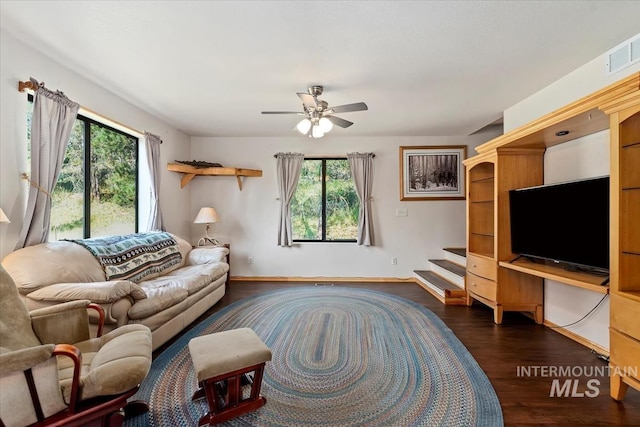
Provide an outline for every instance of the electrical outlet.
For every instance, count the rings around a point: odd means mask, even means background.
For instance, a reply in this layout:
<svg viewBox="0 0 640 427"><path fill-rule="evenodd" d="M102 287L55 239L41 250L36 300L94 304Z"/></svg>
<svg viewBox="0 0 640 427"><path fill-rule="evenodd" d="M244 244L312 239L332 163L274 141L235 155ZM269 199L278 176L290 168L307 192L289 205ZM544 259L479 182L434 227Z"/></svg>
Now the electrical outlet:
<svg viewBox="0 0 640 427"><path fill-rule="evenodd" d="M397 257L392 257L391 260L391 264L393 265L397 265Z"/></svg>
<svg viewBox="0 0 640 427"><path fill-rule="evenodd" d="M249 258L248 256L248 262L249 264L253 264L254 260L254 258L250 256Z"/></svg>

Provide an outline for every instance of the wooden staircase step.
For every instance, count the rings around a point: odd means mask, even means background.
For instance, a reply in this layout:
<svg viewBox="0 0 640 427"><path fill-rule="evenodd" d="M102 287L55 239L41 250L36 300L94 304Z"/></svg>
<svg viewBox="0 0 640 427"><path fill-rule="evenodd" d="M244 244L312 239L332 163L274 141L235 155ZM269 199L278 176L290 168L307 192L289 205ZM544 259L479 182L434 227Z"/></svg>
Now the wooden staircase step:
<svg viewBox="0 0 640 427"><path fill-rule="evenodd" d="M465 267L455 263L448 260L440 259L434 259L428 261L458 276L462 277L466 277L466 269Z"/></svg>
<svg viewBox="0 0 640 427"><path fill-rule="evenodd" d="M466 248L443 248L444 251L447 251L456 255L467 258L466 257Z"/></svg>
<svg viewBox="0 0 640 427"><path fill-rule="evenodd" d="M414 274L420 277L423 280L418 280L418 284L428 291L446 305L466 305L466 291L431 271L421 270L414 270Z"/></svg>

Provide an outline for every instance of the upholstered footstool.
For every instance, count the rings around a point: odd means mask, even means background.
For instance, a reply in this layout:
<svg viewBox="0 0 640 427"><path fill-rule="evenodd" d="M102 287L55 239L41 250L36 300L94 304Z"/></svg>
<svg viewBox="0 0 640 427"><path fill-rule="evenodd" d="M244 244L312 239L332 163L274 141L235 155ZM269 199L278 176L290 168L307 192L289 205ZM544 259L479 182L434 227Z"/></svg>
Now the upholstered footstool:
<svg viewBox="0 0 640 427"><path fill-rule="evenodd" d="M259 408L266 403L266 398L260 395L262 379L265 365L272 357L271 351L261 340L251 328L240 328L194 338L190 340L188 346L200 388L194 395L192 401L206 396L210 411L199 420L199 426L216 424L230 419L242 414ZM242 389L250 386L250 392L244 394Z"/></svg>

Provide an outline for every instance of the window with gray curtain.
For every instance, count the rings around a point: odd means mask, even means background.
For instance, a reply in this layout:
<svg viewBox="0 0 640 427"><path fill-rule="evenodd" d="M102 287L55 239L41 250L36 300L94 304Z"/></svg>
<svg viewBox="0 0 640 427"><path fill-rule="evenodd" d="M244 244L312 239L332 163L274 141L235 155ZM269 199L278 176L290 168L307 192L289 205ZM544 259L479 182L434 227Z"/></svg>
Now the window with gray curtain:
<svg viewBox="0 0 640 427"><path fill-rule="evenodd" d="M133 233L138 230L138 137L78 113L71 132L58 178L51 196L51 208L48 241L54 241L64 239L74 239ZM31 109L28 112L28 124L33 120L33 96L29 95ZM27 137L31 142L31 131Z"/></svg>
<svg viewBox="0 0 640 427"><path fill-rule="evenodd" d="M38 86L34 95L33 110L30 133L31 145L30 151L31 161L31 172L27 206L21 231L15 249L46 242L49 234L52 202L51 196L59 176L65 156L66 149L80 105L70 100L60 91L53 92L44 87L44 83L40 84L35 79L30 80Z"/></svg>
<svg viewBox="0 0 640 427"><path fill-rule="evenodd" d="M147 222L149 230L164 230L160 205L159 195L161 170L160 165L160 144L162 144L161 138L146 131L144 137L150 178L151 204L149 212L149 218Z"/></svg>
<svg viewBox="0 0 640 427"><path fill-rule="evenodd" d="M373 158L375 157L373 153L348 153L347 156L358 196L360 200L360 207L358 223L357 245L375 246L374 235L374 231L372 219L372 196L373 174Z"/></svg>
<svg viewBox="0 0 640 427"><path fill-rule="evenodd" d="M304 155L299 153L276 153L277 165L277 177L280 205L277 245L285 247L293 245L293 238L290 207L292 198L295 192L297 187Z"/></svg>
<svg viewBox="0 0 640 427"><path fill-rule="evenodd" d="M352 243L357 241L358 222L360 203L347 157L314 157L304 159L297 188L291 202L291 216L294 242L319 242Z"/></svg>

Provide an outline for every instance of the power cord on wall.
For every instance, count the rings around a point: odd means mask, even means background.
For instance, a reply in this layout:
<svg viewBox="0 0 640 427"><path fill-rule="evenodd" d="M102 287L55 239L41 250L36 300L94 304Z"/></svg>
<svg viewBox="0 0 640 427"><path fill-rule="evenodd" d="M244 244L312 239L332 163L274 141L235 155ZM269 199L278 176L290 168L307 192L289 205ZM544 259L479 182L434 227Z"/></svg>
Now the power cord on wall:
<svg viewBox="0 0 640 427"><path fill-rule="evenodd" d="M569 324L558 326L549 326L549 328L564 328L572 326L584 320L585 319L599 307L605 300L609 295L608 293L603 296L599 302L588 312L581 318L576 321Z"/></svg>

